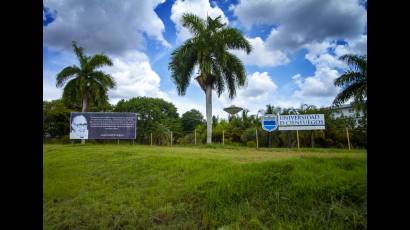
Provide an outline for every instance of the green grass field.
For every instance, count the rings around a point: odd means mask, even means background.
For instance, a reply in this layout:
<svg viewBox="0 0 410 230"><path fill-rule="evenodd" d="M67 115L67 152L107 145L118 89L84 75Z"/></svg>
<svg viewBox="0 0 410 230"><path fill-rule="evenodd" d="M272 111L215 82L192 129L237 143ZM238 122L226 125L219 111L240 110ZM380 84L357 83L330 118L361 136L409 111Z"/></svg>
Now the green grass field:
<svg viewBox="0 0 410 230"><path fill-rule="evenodd" d="M43 145L44 160L43 209L44 229L367 229L367 155L366 151L326 149L263 149L257 150L250 148L213 146L209 147L154 147L138 145L78 145Z"/></svg>

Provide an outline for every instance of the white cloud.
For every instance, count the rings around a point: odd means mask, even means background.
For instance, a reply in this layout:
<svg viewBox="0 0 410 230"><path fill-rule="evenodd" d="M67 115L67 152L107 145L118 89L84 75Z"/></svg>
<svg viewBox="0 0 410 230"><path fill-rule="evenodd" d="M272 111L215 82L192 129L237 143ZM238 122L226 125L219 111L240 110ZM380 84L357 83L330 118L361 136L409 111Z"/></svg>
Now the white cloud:
<svg viewBox="0 0 410 230"><path fill-rule="evenodd" d="M290 61L289 60L286 55L282 52L278 50L273 50L267 49L263 40L259 37L253 38L246 38L252 46L254 50L250 54L246 54L243 50L232 50L231 52L239 57L243 61L245 65L255 65L261 67L273 67L286 64Z"/></svg>
<svg viewBox="0 0 410 230"><path fill-rule="evenodd" d="M309 43L302 46L307 49L308 53L304 57L311 62L317 68L329 68L333 69L335 68L344 69L348 67L343 61L339 60L340 56L347 54L355 54L362 55L367 54L367 35L362 35L354 39L348 39L346 44L342 45L338 45L334 42L325 41L320 43L316 42ZM333 53L330 53L332 49Z"/></svg>
<svg viewBox="0 0 410 230"><path fill-rule="evenodd" d="M120 1L98 0L45 0L43 4L51 10L57 12L55 20L43 28L43 41L46 46L62 49L71 49L71 43L74 39L82 46L86 47L90 52L105 52L119 54L128 50L137 48L144 49L144 34L154 38L166 47L170 44L164 39L163 34L165 28L163 23L154 10L157 5L164 2L164 0L156 1L140 1L134 0Z"/></svg>
<svg viewBox="0 0 410 230"><path fill-rule="evenodd" d="M302 104L313 104L319 106L329 106L336 95L341 89L335 86L334 85L334 80L341 75L342 71L348 67L343 61L339 60L339 57L347 53L354 54L367 54L367 36L363 35L355 39L347 40L347 44L341 45L337 45L336 42L331 42L328 40L321 42L312 42L303 46L308 52L304 57L315 66L316 70L313 76L309 76L305 78L298 74L292 77L292 79L297 88L290 99L281 101L286 101L291 104L298 101ZM341 70L340 73L337 69Z"/></svg>
<svg viewBox="0 0 410 230"><path fill-rule="evenodd" d="M300 75L297 75L292 78L299 89L294 92L294 96L302 100L303 100L307 97L333 97L337 94L338 90L334 85L334 81L339 75L338 71L327 67L319 67L315 72L313 76L305 77L307 78L302 79Z"/></svg>
<svg viewBox="0 0 410 230"><path fill-rule="evenodd" d="M305 58L311 62L317 68L344 68L346 67L345 63L338 59L338 56L333 55L329 53L329 49L335 49L337 45L333 42L331 42L325 41L320 43L316 42L304 45L304 49L305 47L308 51L308 52L305 56Z"/></svg>
<svg viewBox="0 0 410 230"><path fill-rule="evenodd" d="M56 73L52 71L47 70L43 70L43 100L53 100L61 98L62 94L62 89L56 88L55 83L55 77Z"/></svg>
<svg viewBox="0 0 410 230"><path fill-rule="evenodd" d="M361 6L357 0L348 0L344 1L334 0L312 0L308 1L290 0L286 1L272 0L262 0L256 1L246 0L242 0L234 8L234 12L241 24L248 28L254 25L262 24L266 25L279 26L272 30L267 40L269 47L274 47L284 49L290 51L294 51L304 44L316 41L320 42L327 38L337 39L342 38L353 38L358 36L363 33L367 22L367 11Z"/></svg>
<svg viewBox="0 0 410 230"><path fill-rule="evenodd" d="M231 100L228 96L228 92L223 93L219 99L214 93L213 98L217 98L217 105L216 107L219 112L217 113L222 117L227 117L227 114L222 109L233 104L244 108L249 109L251 114L255 114L259 109L264 108L266 104L271 104L278 89L278 87L271 78L267 72L254 72L252 75L248 76L247 85L237 90L237 94L235 98Z"/></svg>
<svg viewBox="0 0 410 230"><path fill-rule="evenodd" d="M278 16L278 9L283 5L284 1L259 0L257 1L244 0L240 0L239 4L230 7L230 10L233 10L235 14L242 25L249 29L253 25L264 24L268 24L270 25L275 23L278 19L277 14Z"/></svg>
<svg viewBox="0 0 410 230"><path fill-rule="evenodd" d="M136 51L130 51L119 57L113 57L113 66L103 68L103 70L112 75L117 83L117 87L109 92L110 100L112 104L122 99L129 99L138 96L143 96L163 98L167 98L167 94L160 90L160 78L156 72L151 68L148 57L144 53Z"/></svg>
<svg viewBox="0 0 410 230"><path fill-rule="evenodd" d="M177 35L177 41L181 43L192 36L188 29L184 28L182 25L181 20L184 13L193 13L201 18L206 19L207 15L212 18L216 17L221 16L221 22L229 24L229 21L222 10L216 5L212 7L208 0L189 0L191 1L176 0L171 9L171 20L175 23L176 27Z"/></svg>
<svg viewBox="0 0 410 230"><path fill-rule="evenodd" d="M205 93L202 98L193 99L189 97L183 97L175 95L170 96L169 98L165 99L166 100L174 104L177 108L177 110L180 116L184 113L192 109L195 109L201 112L204 117L206 116L205 97ZM212 106L215 107L215 105Z"/></svg>
<svg viewBox="0 0 410 230"><path fill-rule="evenodd" d="M354 39L347 39L347 41L348 45L339 45L335 48L335 52L337 56L341 56L345 54L351 54L351 53L360 55L367 54L367 35L362 35Z"/></svg>
<svg viewBox="0 0 410 230"><path fill-rule="evenodd" d="M62 88L56 88L56 77L57 73L67 66L73 65L74 64L78 65L77 61L72 53L62 52L58 53L58 55L54 55L49 57L49 53L45 51L44 57L45 61L43 67L43 100L53 100L61 98L62 94Z"/></svg>

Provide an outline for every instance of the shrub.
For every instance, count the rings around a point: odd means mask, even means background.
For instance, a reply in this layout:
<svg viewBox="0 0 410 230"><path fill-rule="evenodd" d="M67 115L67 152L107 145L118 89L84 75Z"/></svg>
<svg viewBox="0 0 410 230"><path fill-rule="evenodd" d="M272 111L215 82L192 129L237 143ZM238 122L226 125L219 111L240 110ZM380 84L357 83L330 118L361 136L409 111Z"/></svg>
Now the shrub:
<svg viewBox="0 0 410 230"><path fill-rule="evenodd" d="M256 142L254 141L248 141L246 144L247 147L256 147Z"/></svg>

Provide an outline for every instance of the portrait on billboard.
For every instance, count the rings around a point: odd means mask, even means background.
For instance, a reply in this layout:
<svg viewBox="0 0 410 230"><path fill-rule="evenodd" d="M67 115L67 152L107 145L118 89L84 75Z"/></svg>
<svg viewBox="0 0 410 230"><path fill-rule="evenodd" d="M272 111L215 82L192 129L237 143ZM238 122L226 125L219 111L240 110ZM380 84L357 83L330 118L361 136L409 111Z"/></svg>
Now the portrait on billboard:
<svg viewBox="0 0 410 230"><path fill-rule="evenodd" d="M73 117L71 124L70 139L88 139L88 125L86 117L82 115L78 115Z"/></svg>
<svg viewBox="0 0 410 230"><path fill-rule="evenodd" d="M137 121L135 113L111 112L71 112L70 121L70 139L92 140L101 139L136 139L136 123Z"/></svg>

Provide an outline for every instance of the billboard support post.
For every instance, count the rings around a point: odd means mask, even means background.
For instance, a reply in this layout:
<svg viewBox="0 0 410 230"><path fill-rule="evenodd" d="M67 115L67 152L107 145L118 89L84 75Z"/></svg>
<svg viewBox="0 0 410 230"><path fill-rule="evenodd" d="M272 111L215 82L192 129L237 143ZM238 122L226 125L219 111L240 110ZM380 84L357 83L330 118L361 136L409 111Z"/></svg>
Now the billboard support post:
<svg viewBox="0 0 410 230"><path fill-rule="evenodd" d="M152 147L152 131L150 134L150 144Z"/></svg>
<svg viewBox="0 0 410 230"><path fill-rule="evenodd" d="M346 127L346 132L348 144L348 149L351 150L350 142L349 137L348 127Z"/></svg>
<svg viewBox="0 0 410 230"><path fill-rule="evenodd" d="M297 138L297 144L299 150L300 148L299 141L299 137L298 130L296 130Z"/></svg>
<svg viewBox="0 0 410 230"><path fill-rule="evenodd" d="M258 135L257 128L255 129L256 133L256 149L258 149Z"/></svg>

